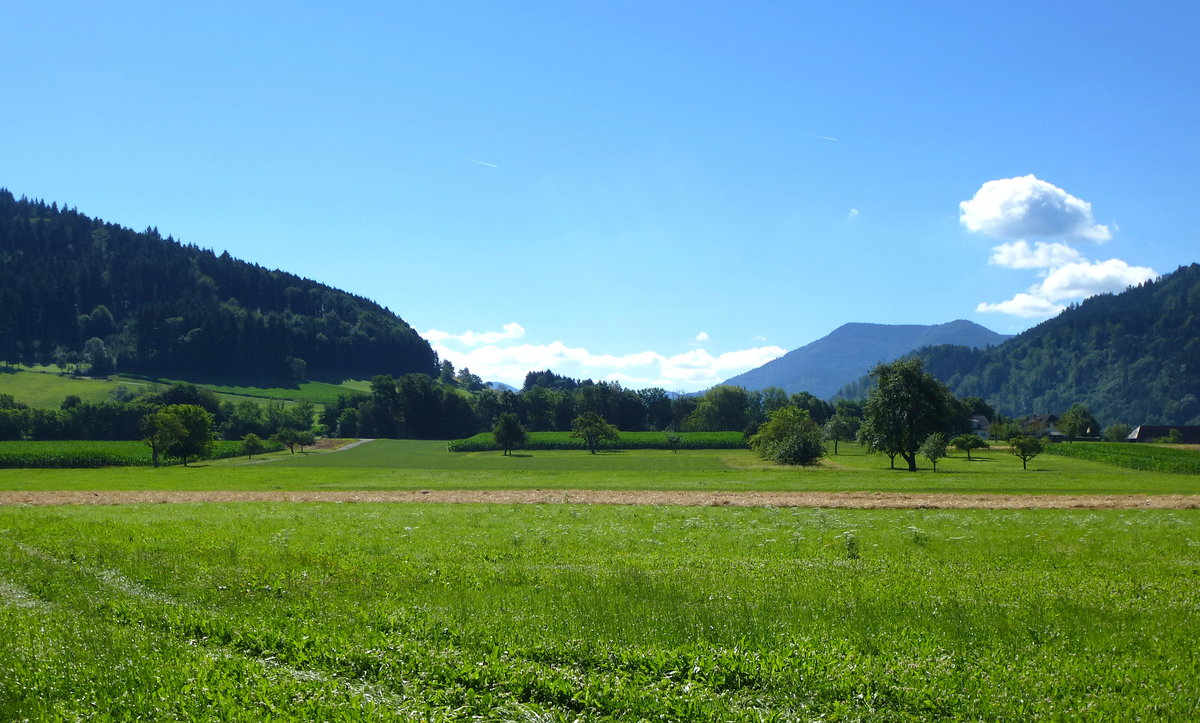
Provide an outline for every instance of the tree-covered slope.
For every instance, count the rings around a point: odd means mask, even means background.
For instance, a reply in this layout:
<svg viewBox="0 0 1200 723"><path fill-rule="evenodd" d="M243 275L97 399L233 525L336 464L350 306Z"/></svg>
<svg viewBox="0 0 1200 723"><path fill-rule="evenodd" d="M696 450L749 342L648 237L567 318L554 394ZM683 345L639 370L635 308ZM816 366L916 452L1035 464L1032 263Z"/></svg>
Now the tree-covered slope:
<svg viewBox="0 0 1200 723"><path fill-rule="evenodd" d="M1120 293L1094 296L993 349L977 350L955 347L938 347L920 350L928 371L948 384L957 396L981 396L1004 414L1011 416L1046 413L1060 414L1077 401L1085 404L1101 423L1200 425L1200 265L1194 264Z"/></svg>
<svg viewBox="0 0 1200 723"><path fill-rule="evenodd" d="M436 371L436 357L429 344L398 316L370 301L282 271L271 270L160 236L155 228L140 233L51 204L16 198L0 188L0 360L51 364L65 357L100 372L115 370L151 373L169 372L240 377L286 377L333 375L362 376Z"/></svg>
<svg viewBox="0 0 1200 723"><path fill-rule="evenodd" d="M844 385L865 374L877 361L889 362L921 347L948 344L982 347L999 344L1008 338L969 321L957 320L939 325L894 325L859 323L844 324L826 336L755 369L726 380L724 384L739 386L751 390L778 387L790 393L806 391L822 398L828 398Z"/></svg>

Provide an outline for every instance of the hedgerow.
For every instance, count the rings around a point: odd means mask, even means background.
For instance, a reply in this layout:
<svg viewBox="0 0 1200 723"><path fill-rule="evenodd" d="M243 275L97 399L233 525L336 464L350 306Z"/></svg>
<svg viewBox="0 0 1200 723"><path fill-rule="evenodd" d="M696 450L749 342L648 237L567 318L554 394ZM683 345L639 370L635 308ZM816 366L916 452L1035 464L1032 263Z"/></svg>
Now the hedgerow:
<svg viewBox="0 0 1200 723"><path fill-rule="evenodd" d="M677 449L739 449L747 446L742 432L678 432L679 441ZM659 449L668 450L673 448L668 438L668 432L620 432L618 440L599 442L598 449ZM530 432L524 450L588 450L582 439L571 437L569 432ZM466 439L455 440L448 442L448 450L455 452L499 451L501 447L497 445L492 432L485 432Z"/></svg>

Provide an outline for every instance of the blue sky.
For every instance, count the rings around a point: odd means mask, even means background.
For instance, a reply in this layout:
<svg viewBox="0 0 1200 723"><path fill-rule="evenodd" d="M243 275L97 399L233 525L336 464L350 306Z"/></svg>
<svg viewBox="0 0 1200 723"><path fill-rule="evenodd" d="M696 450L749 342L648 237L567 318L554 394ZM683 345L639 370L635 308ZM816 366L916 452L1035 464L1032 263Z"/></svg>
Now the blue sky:
<svg viewBox="0 0 1200 723"><path fill-rule="evenodd" d="M939 323L963 317L1008 334L1023 330L1092 293L1114 291L1199 259L1193 212L1200 184L1199 14L1191 3L1018 2L988 7L977 3L709 3L692 1L576 3L8 3L0 6L0 62L5 69L6 101L0 105L0 186L139 229L152 226L183 241L289 271L377 300L407 320L459 368L518 385L529 368L686 391L701 389L825 335L844 322Z"/></svg>

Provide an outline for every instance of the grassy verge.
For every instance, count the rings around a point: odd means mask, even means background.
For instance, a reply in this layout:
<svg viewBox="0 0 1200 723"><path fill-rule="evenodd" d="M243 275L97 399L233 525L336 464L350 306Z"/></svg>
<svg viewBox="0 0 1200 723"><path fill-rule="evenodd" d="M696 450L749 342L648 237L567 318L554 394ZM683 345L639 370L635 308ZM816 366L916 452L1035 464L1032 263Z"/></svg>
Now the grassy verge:
<svg viewBox="0 0 1200 723"><path fill-rule="evenodd" d="M106 715L157 720L382 719L796 720L1053 719L1196 719L1197 573L1200 512L850 511L638 507L246 504L0 510L0 710L13 719L73 719Z"/></svg>

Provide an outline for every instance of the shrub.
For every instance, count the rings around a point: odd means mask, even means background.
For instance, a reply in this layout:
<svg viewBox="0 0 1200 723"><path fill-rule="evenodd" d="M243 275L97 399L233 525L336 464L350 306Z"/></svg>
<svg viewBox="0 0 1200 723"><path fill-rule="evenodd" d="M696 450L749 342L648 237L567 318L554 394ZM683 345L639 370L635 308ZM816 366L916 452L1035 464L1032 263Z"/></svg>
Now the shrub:
<svg viewBox="0 0 1200 723"><path fill-rule="evenodd" d="M824 443L824 430L813 422L807 411L792 407L784 407L771 412L769 418L750 439L750 445L762 458L772 460L780 464L797 465L811 465L817 463L825 454Z"/></svg>

